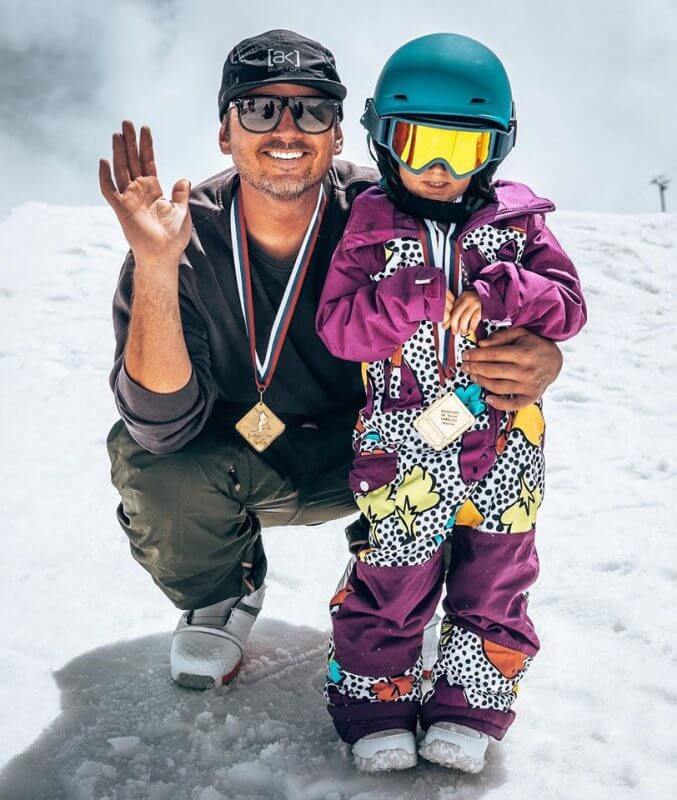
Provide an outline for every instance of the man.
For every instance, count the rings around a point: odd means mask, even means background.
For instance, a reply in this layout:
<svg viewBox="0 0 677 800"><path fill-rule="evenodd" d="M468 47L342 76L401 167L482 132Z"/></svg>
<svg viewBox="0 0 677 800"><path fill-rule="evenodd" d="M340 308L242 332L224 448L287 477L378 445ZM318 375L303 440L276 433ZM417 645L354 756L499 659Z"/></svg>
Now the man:
<svg viewBox="0 0 677 800"><path fill-rule="evenodd" d="M173 638L170 663L173 680L184 686L203 688L230 681L239 669L243 648L263 601L266 560L261 538L262 527L296 524L319 524L357 511L347 482L353 421L364 400L359 365L334 359L316 336L314 318L329 261L346 223L352 200L378 177L375 171L332 159L342 151L341 102L346 95L331 53L318 43L289 31L273 30L239 43L226 59L219 99L221 151L233 157L234 167L191 189L186 179L173 185L171 201L161 195L149 128L141 128L138 148L133 125L127 121L113 137L113 177L108 161L99 162L101 191L116 213L131 249L122 269L114 301L114 322L117 345L111 383L121 417L107 437L113 481L121 496L116 516L129 538L133 556L183 614ZM466 370L491 393L497 408L517 408L534 401L559 372L562 357L555 345L517 328L499 335L488 346L473 350ZM354 548L367 537L359 520L346 530Z"/></svg>

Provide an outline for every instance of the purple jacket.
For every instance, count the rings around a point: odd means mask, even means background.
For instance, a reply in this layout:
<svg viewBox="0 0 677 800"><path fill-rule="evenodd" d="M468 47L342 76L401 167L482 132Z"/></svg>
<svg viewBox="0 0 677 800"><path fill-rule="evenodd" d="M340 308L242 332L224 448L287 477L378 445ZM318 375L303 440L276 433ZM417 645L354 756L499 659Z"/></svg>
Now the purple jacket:
<svg viewBox="0 0 677 800"><path fill-rule="evenodd" d="M333 355L347 360L372 361L389 358L395 349L409 338L422 320L442 321L446 288L444 272L433 265L411 265L376 281L371 278L385 268L385 242L397 237L425 238L417 221L394 206L380 187L371 187L356 198L344 234L334 253L320 300L316 321L317 332ZM543 220L545 213L555 209L551 201L536 196L526 185L498 180L494 185L497 199L472 216L458 234L457 244L466 276L481 299L484 321L509 321L555 341L574 336L586 322L586 308L576 269ZM505 232L523 238L522 247L501 234ZM495 252L495 258L487 258L487 251ZM481 239L486 230L488 246Z"/></svg>

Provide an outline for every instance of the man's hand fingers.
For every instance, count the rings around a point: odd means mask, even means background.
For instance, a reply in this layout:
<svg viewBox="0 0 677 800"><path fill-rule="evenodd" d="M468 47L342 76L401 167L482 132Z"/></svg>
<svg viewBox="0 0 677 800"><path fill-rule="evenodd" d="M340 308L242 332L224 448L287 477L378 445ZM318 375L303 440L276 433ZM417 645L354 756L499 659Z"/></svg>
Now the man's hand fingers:
<svg viewBox="0 0 677 800"><path fill-rule="evenodd" d="M119 193L124 193L130 182L130 176L127 161L127 157L124 139L120 133L114 133L112 136L113 162L113 170L117 187Z"/></svg>
<svg viewBox="0 0 677 800"><path fill-rule="evenodd" d="M140 130L139 145L141 170L142 176L153 176L157 177L157 171L154 159L154 151L151 132L149 126L142 126Z"/></svg>
<svg viewBox="0 0 677 800"><path fill-rule="evenodd" d="M517 393L519 389L524 387L518 382L506 379L486 378L482 376L473 376L473 382L477 384L491 393L504 395Z"/></svg>
<svg viewBox="0 0 677 800"><path fill-rule="evenodd" d="M513 343L519 340L526 331L521 327L509 327L500 329L478 343L480 347L502 346Z"/></svg>
<svg viewBox="0 0 677 800"><path fill-rule="evenodd" d="M481 321L481 309L476 309L472 315L470 322L469 327L470 332L474 333L478 326Z"/></svg>
<svg viewBox="0 0 677 800"><path fill-rule="evenodd" d="M117 212L121 202L121 198L116 188L112 178L110 165L108 161L104 159L99 159L99 183L101 191L106 200L113 208Z"/></svg>
<svg viewBox="0 0 677 800"><path fill-rule="evenodd" d="M516 411L534 403L539 398L525 395L517 394L510 397L490 394L485 397L486 402L495 409L505 411Z"/></svg>
<svg viewBox="0 0 677 800"><path fill-rule="evenodd" d="M463 357L464 363L471 362L496 363L506 364L510 363L519 364L524 368L524 352L522 348L508 345L495 346L497 347L472 348L463 352Z"/></svg>
<svg viewBox="0 0 677 800"><path fill-rule="evenodd" d="M127 158L128 169L132 180L134 180L141 175L141 167L138 149L137 150L136 133L132 122L125 119L122 123L123 139L124 139Z"/></svg>
<svg viewBox="0 0 677 800"><path fill-rule="evenodd" d="M508 363L482 362L476 362L464 361L461 367L462 371L471 376L479 376L487 378L504 378L510 380L520 380L523 376L523 370L514 364Z"/></svg>
<svg viewBox="0 0 677 800"><path fill-rule="evenodd" d="M174 185L172 189L172 202L186 206L187 206L190 193L191 183L186 179L179 179Z"/></svg>

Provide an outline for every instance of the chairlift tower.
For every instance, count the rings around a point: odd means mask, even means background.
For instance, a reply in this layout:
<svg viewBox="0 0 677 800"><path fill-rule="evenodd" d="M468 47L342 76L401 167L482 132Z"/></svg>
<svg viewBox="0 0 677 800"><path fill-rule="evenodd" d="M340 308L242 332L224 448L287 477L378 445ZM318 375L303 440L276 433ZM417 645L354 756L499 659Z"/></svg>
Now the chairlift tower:
<svg viewBox="0 0 677 800"><path fill-rule="evenodd" d="M664 212L666 211L665 197L665 193L670 182L670 179L664 176L658 176L651 180L651 184L657 185L660 193L661 211Z"/></svg>

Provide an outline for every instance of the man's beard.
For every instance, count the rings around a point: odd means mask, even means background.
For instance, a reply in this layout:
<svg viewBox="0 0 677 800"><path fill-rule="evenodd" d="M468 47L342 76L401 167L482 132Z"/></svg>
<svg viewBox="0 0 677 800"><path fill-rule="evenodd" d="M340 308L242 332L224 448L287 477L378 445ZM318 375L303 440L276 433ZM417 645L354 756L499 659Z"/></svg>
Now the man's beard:
<svg viewBox="0 0 677 800"><path fill-rule="evenodd" d="M240 164L238 168L241 179L249 183L252 187L271 198L283 202L289 202L297 199L321 182L323 175L315 175L310 169L304 175L294 178L279 178L273 179L258 171L249 171L246 165Z"/></svg>
<svg viewBox="0 0 677 800"><path fill-rule="evenodd" d="M331 166L332 160L330 153L325 163L313 164L300 176L283 176L272 178L265 171L253 158L239 157L244 155L234 152L233 156L241 179L248 183L255 189L273 199L283 202L290 202L297 199L318 185L323 179ZM279 147L279 149L294 150L293 146Z"/></svg>

